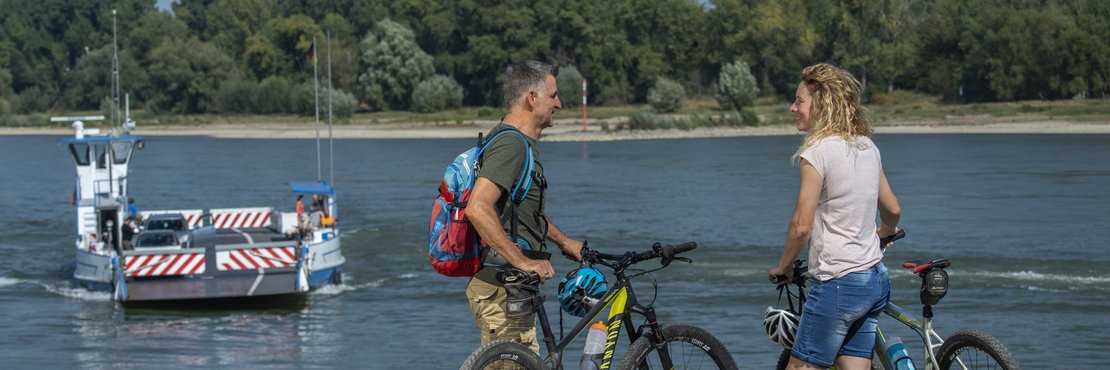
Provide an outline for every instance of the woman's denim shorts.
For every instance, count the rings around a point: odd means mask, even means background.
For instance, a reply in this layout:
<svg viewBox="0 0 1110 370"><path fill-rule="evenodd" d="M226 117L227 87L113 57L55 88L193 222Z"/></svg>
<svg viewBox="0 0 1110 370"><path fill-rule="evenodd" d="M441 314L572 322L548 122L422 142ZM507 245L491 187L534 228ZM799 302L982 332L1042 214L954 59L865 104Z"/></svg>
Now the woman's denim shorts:
<svg viewBox="0 0 1110 370"><path fill-rule="evenodd" d="M812 281L800 321L797 336L792 351L793 356L806 362L825 368L832 366L837 356L844 355L871 359L874 348L878 317L889 300L890 280L885 266L880 262L866 270L853 273L826 281Z"/></svg>

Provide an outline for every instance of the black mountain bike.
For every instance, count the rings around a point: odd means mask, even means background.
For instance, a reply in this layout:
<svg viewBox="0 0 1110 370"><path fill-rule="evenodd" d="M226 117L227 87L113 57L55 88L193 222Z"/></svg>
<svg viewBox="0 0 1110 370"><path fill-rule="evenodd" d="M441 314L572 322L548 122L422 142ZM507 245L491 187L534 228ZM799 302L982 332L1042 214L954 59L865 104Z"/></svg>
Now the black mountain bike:
<svg viewBox="0 0 1110 370"><path fill-rule="evenodd" d="M605 307L610 307L607 323L608 334L600 369L610 368L621 326L625 326L631 345L618 365L617 369L688 369L692 368L711 369L738 369L728 350L712 334L696 326L684 324L660 325L653 304L639 305L630 281L635 277L667 267L674 260L691 261L675 255L697 248L695 243L689 242L677 246L654 244L651 250L643 252L630 251L620 255L606 254L583 247L583 260L590 265L598 264L612 268L616 281L571 330L556 343L543 303L543 294L534 294L531 303L539 319L547 354L543 360L528 347L512 341L496 340L481 346L466 359L461 369L562 369L562 354L576 336L583 332L601 313ZM637 263L659 258L663 267L647 271L627 273L627 268ZM515 277L524 276L538 284L538 276L515 269ZM633 314L644 318L644 324L633 326Z"/></svg>
<svg viewBox="0 0 1110 370"><path fill-rule="evenodd" d="M944 339L932 328L932 321L934 314L932 308L948 291L948 274L943 270L952 264L948 259L938 259L930 261L913 261L905 262L902 267L909 269L922 278L921 290L922 320L917 319L897 305L890 301L882 312L911 329L918 335L925 350L925 369L992 369L1019 370L1020 366L1003 344L987 332L974 329L962 329ZM873 370L895 370L887 350L887 341L883 331L880 327L877 334L872 366ZM797 259L794 264L794 276L792 282L798 289L797 297L802 303L799 307L804 306L805 296L804 291L805 283L809 278L805 262ZM791 355L790 349L784 349L780 355L776 369L780 370L785 369ZM905 232L901 229L896 234L881 240L881 246L905 236ZM772 283L780 282L786 276L771 276Z"/></svg>

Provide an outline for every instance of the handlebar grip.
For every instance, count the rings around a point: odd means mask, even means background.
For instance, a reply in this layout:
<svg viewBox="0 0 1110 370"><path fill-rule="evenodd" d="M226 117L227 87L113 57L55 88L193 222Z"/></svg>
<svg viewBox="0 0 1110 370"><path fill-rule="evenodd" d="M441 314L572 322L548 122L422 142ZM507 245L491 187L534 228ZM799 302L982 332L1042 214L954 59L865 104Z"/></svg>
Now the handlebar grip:
<svg viewBox="0 0 1110 370"><path fill-rule="evenodd" d="M692 241L677 245L673 247L675 255L690 251L697 248L697 243Z"/></svg>
<svg viewBox="0 0 1110 370"><path fill-rule="evenodd" d="M886 237L880 238L880 246L885 246L890 243L905 237L906 234L904 229L899 229L896 233Z"/></svg>
<svg viewBox="0 0 1110 370"><path fill-rule="evenodd" d="M770 282L774 284L778 284L787 280L787 276L785 275L768 275Z"/></svg>

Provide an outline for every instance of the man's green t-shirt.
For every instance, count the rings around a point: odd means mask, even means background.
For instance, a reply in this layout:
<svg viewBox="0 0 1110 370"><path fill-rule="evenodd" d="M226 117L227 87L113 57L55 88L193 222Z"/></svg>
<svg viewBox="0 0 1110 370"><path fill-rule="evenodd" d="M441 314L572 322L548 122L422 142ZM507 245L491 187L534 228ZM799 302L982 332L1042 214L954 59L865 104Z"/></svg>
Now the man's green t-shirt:
<svg viewBox="0 0 1110 370"><path fill-rule="evenodd" d="M510 235L512 217L517 217L517 237L524 240L533 251L546 251L545 240L547 228L547 221L543 213L543 171L535 140L524 135L532 149L534 164L532 183L526 197L517 207L515 215L512 211L510 195L527 164L527 147L518 135L510 133L499 136L485 149L479 164L478 177L484 177L498 185L504 192L494 205L499 211L500 220L506 235ZM488 133L491 135L505 128L513 127L502 122Z"/></svg>

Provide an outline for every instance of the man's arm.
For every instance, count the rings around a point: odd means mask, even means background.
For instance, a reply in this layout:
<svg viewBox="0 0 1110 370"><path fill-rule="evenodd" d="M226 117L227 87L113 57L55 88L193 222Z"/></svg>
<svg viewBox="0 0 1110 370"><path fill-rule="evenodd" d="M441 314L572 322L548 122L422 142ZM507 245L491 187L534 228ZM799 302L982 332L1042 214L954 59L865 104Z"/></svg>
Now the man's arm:
<svg viewBox="0 0 1110 370"><path fill-rule="evenodd" d="M572 260L578 262L582 261L581 251L583 244L582 242L568 237L548 218L547 225L547 238L552 241L562 250L563 254Z"/></svg>
<svg viewBox="0 0 1110 370"><path fill-rule="evenodd" d="M467 216L477 231L482 240L513 266L524 271L536 273L543 281L555 275L549 260L535 260L525 257L516 246L508 237L502 228L495 205L497 201L505 191L495 183L484 177L478 177L467 205Z"/></svg>

